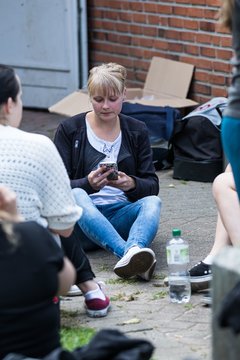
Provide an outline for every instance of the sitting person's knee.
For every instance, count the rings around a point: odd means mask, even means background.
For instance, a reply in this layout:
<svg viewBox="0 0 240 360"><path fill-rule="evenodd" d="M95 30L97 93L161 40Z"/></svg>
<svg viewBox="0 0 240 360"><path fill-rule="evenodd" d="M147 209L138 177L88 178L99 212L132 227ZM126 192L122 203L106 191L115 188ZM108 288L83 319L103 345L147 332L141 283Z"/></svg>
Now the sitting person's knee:
<svg viewBox="0 0 240 360"><path fill-rule="evenodd" d="M215 178L212 186L212 190L213 196L215 199L220 196L226 191L233 190L235 189L235 186L232 172L228 172L230 171L222 173Z"/></svg>

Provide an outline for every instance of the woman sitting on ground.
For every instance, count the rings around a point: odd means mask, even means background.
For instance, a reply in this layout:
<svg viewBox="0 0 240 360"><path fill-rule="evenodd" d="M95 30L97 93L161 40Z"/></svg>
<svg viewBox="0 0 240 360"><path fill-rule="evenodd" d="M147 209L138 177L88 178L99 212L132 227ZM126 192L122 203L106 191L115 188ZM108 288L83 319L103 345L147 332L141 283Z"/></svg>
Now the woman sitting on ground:
<svg viewBox="0 0 240 360"><path fill-rule="evenodd" d="M0 184L0 281L2 290L0 300L0 360L9 353L15 352L30 357L42 357L60 346L59 331L59 302L57 296L66 294L75 279L75 271L69 260L64 256L61 249L53 239L49 231L37 223L32 221L26 222L18 213L16 207L16 194Z"/></svg>
<svg viewBox="0 0 240 360"><path fill-rule="evenodd" d="M96 248L101 247L111 252L120 259L114 267L114 273L123 278L130 278L134 276L138 276L147 281L151 279L156 263L156 257L150 246L156 235L158 229L160 218L161 201L158 196L159 188L159 181L155 172L147 127L143 122L121 114L122 105L126 95L126 69L118 64L110 63L94 67L90 72L88 83L88 91L93 110L86 113L79 114L62 122L57 130L54 141L65 164L77 204L81 204L84 213L75 226L73 236L80 241L86 251ZM115 169L100 165L101 162L113 162L117 164L118 170L117 176L113 181L110 177Z"/></svg>
<svg viewBox="0 0 240 360"><path fill-rule="evenodd" d="M65 295L70 287L74 282L76 274L74 268L55 241L52 240L52 236L48 230L35 222L26 222L17 212L15 193L0 184L0 278L1 286L5 290L1 292L0 303L0 359L7 357L11 359L31 358L42 359L40 358L79 360L88 358L94 360L111 360L123 358L135 360L150 359L154 349L153 345L149 341L142 339L127 338L124 334L114 329L101 330L95 335L88 345L76 348L71 353L61 348L60 339L60 317L58 295Z"/></svg>
<svg viewBox="0 0 240 360"><path fill-rule="evenodd" d="M59 244L61 235L61 244L65 253L74 265L77 272L76 283L81 290L85 298L85 307L88 315L94 317L106 316L110 306L109 298L105 295L100 286L94 279L94 274L79 241L75 242L74 238L68 238L71 233L76 222L80 217L82 212L81 205L77 206L71 191L70 182L61 158L56 148L51 140L45 136L37 134L32 134L18 129L22 116L21 83L19 78L11 67L0 64L0 183L5 184L17 194L17 204L20 212L26 220L32 220L49 229L52 235Z"/></svg>

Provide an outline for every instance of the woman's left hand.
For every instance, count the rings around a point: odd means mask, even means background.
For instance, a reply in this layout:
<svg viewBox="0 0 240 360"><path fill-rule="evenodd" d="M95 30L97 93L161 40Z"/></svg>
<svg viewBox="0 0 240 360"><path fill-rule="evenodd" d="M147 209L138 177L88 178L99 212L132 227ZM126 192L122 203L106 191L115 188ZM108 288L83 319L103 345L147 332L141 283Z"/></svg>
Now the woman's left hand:
<svg viewBox="0 0 240 360"><path fill-rule="evenodd" d="M134 178L131 177L125 174L124 172L118 171L118 180L114 180L108 181L108 183L107 185L120 189L125 192L128 191L133 190L136 186Z"/></svg>

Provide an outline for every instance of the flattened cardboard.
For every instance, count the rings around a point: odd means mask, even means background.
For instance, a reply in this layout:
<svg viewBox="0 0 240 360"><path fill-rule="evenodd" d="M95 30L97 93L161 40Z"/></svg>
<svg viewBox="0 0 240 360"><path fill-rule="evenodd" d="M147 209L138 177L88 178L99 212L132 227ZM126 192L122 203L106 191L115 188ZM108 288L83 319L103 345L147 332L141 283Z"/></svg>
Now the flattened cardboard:
<svg viewBox="0 0 240 360"><path fill-rule="evenodd" d="M143 88L131 88L127 90L127 101L134 103L139 103L147 105L160 106L170 106L176 108L182 108L199 105L198 103L186 97L188 93L194 69L193 65L153 56L149 69L144 86Z"/></svg>
<svg viewBox="0 0 240 360"><path fill-rule="evenodd" d="M183 108L196 106L198 103L190 99L186 98L192 78L194 67L193 65L158 57L153 57L149 68L145 83L143 88L131 88L127 89L126 97L126 101L133 103L137 103L155 106L170 106L176 108ZM79 113L92 110L92 107L87 93L83 90L78 90L69 95L50 107L49 108L50 112L56 113L68 116L73 116Z"/></svg>
<svg viewBox="0 0 240 360"><path fill-rule="evenodd" d="M50 107L48 108L49 112L54 113L55 113L67 116L73 116L79 113L92 110L92 107L87 93L83 91L79 90L78 90L65 97L61 100Z"/></svg>

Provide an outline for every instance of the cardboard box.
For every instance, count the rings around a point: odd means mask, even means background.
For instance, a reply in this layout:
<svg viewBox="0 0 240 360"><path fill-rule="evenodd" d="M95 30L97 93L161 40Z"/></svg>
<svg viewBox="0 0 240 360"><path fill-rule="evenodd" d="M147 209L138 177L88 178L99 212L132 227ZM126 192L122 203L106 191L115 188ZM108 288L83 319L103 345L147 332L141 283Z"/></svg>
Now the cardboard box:
<svg viewBox="0 0 240 360"><path fill-rule="evenodd" d="M73 116L79 113L91 110L92 109L91 102L90 102L88 94L84 91L82 90L78 90L65 97L61 100L50 107L48 109L51 113L55 113L68 116Z"/></svg>
<svg viewBox="0 0 240 360"><path fill-rule="evenodd" d="M145 83L143 88L131 88L127 89L127 93L126 100L130 102L156 106L170 106L178 109L195 106L199 104L192 100L186 98L188 93L193 73L194 67L193 65L158 57L153 57L149 68ZM58 113L63 115L72 116L78 113L87 111L92 109L87 93L82 90L78 90L66 97L49 108L50 112Z"/></svg>
<svg viewBox="0 0 240 360"><path fill-rule="evenodd" d="M143 89L139 88L129 89L127 91L127 100L130 102L156 106L170 106L176 108L184 108L198 105L198 103L192 100L186 98L188 93L193 73L194 67L193 65L153 56Z"/></svg>

